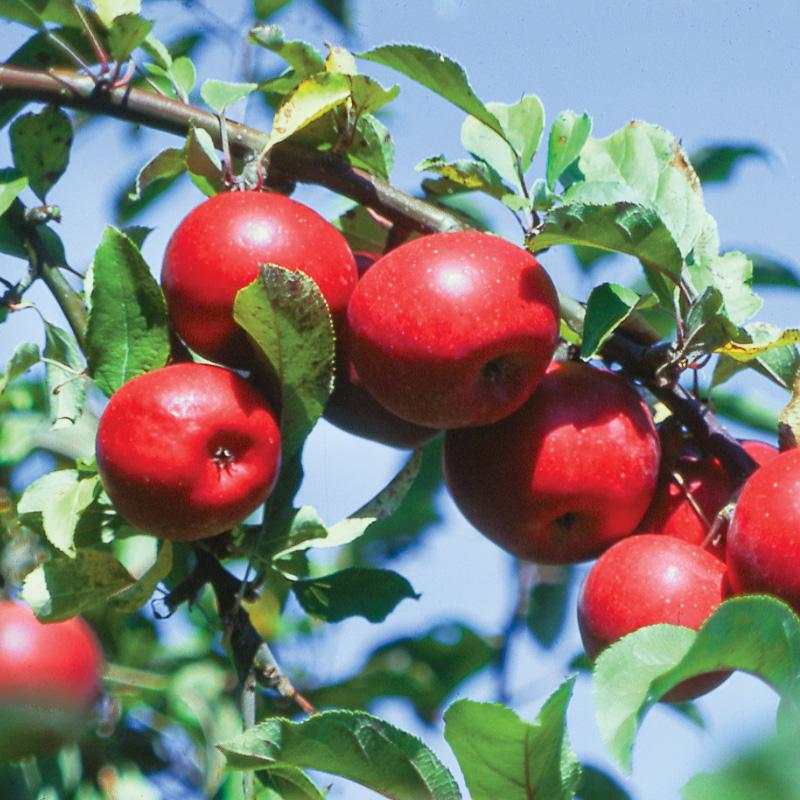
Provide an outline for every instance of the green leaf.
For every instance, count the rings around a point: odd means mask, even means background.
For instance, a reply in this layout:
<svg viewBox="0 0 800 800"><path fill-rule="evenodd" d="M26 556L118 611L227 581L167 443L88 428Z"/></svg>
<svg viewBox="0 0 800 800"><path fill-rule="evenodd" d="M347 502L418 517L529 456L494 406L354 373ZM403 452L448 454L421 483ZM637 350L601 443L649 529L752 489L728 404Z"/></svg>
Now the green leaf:
<svg viewBox="0 0 800 800"><path fill-rule="evenodd" d="M33 482L25 491L19 502L17 511L21 514L41 513L45 535L52 545L70 557L74 557L76 553L74 542L75 531L82 512L89 506L99 489L99 479L97 474L83 479L76 469L52 471Z"/></svg>
<svg viewBox="0 0 800 800"><path fill-rule="evenodd" d="M338 622L353 616L361 616L374 623L382 622L403 599L419 599L407 580L395 572L381 569L349 568L323 577L297 581L291 587L300 604L307 613L328 622Z"/></svg>
<svg viewBox="0 0 800 800"><path fill-rule="evenodd" d="M320 416L332 390L333 380L334 342L333 326L327 305L315 282L303 273L288 270L276 265L262 265L259 278L237 293L233 311L234 319L249 335L264 358L281 390L281 427L283 456L287 459L298 450Z"/></svg>
<svg viewBox="0 0 800 800"><path fill-rule="evenodd" d="M161 290L136 245L124 234L109 226L105 230L100 244L95 252L92 268L91 308L86 349L90 372L99 388L109 396L132 378L165 365L170 353L169 331L166 307Z"/></svg>
<svg viewBox="0 0 800 800"><path fill-rule="evenodd" d="M114 20L123 15L135 15L139 13L141 9L141 4L140 0L93 0L93 4L100 20L108 27L110 28Z"/></svg>
<svg viewBox="0 0 800 800"><path fill-rule="evenodd" d="M581 203L571 203L556 208L549 214L541 232L528 243L534 253L557 244L583 245L629 255L639 259L644 268L650 284L661 300L671 306L672 293L680 278L682 259L674 239L656 212L651 208L621 202L613 205L588 205Z"/></svg>
<svg viewBox="0 0 800 800"><path fill-rule="evenodd" d="M730 599L721 604L697 633L687 628L665 625L643 628L625 637L602 653L596 663L593 686L601 735L617 761L626 769L630 768L631 748L639 724L646 713L667 691L688 678L711 672L738 669L759 676L792 704L792 710L797 714L799 709L796 677L800 668L800 621L787 605L773 597L750 595Z"/></svg>
<svg viewBox="0 0 800 800"><path fill-rule="evenodd" d="M354 139L346 151L347 158L353 166L359 167L388 180L394 164L394 145L388 130L384 124L377 118L371 115L360 116L356 123Z"/></svg>
<svg viewBox="0 0 800 800"><path fill-rule="evenodd" d="M127 13L115 18L109 29L108 38L109 51L112 58L118 61L125 61L130 55L146 39L153 27L153 22L142 18L133 13Z"/></svg>
<svg viewBox="0 0 800 800"><path fill-rule="evenodd" d="M196 69L190 58L186 56L180 56L174 60L171 68L168 73L171 78L176 92L181 100L187 103L196 81Z"/></svg>
<svg viewBox="0 0 800 800"><path fill-rule="evenodd" d="M149 544L157 550L156 558L149 567L139 576L134 585L111 598L109 605L118 612L131 614L136 611L148 602L152 596L157 586L171 571L173 562L173 550L172 543L167 540L154 540L153 536L132 537L138 539L147 539ZM129 538L122 540L127 544L133 540ZM139 573L133 572L134 577Z"/></svg>
<svg viewBox="0 0 800 800"><path fill-rule="evenodd" d="M484 162L506 182L518 191L522 191L522 183L514 151L509 144L505 136L498 134L491 128L472 116L468 116L463 122L461 130L461 142L465 149L474 156ZM486 108L492 108L500 104L489 103Z"/></svg>
<svg viewBox="0 0 800 800"><path fill-rule="evenodd" d="M466 159L454 161L447 161L443 155L429 157L416 165L415 170L420 171L432 171L442 176L446 180L441 182L427 181L423 184L426 191L436 194L452 193L454 184L457 191L469 191L476 190L484 192L499 199L505 195L509 190L498 173L483 161Z"/></svg>
<svg viewBox="0 0 800 800"><path fill-rule="evenodd" d="M83 412L86 395L86 381L83 376L85 369L79 347L73 336L57 326L44 320L45 332L45 347L42 355L47 361L45 373L45 381L53 430L73 425Z"/></svg>
<svg viewBox="0 0 800 800"><path fill-rule="evenodd" d="M753 265L753 284L763 286L782 287L795 289L800 288L800 278L797 274L795 267L762 254L755 254L751 253L747 256Z"/></svg>
<svg viewBox="0 0 800 800"><path fill-rule="evenodd" d="M223 166L218 156L212 139L206 131L192 126L186 140L184 151L185 166L193 183L207 196L212 196L219 193L223 190Z"/></svg>
<svg viewBox="0 0 800 800"><path fill-rule="evenodd" d="M583 329L583 342L581 348L581 356L585 359L592 358L618 326L635 310L641 298L636 292L618 284L610 283L603 283L592 289L587 303Z"/></svg>
<svg viewBox="0 0 800 800"><path fill-rule="evenodd" d="M252 83L235 83L211 79L207 79L201 87L200 92L203 101L217 114L222 114L227 107L247 97L258 88L258 84Z"/></svg>
<svg viewBox="0 0 800 800"><path fill-rule="evenodd" d="M576 160L589 137L592 126L592 121L587 112L579 116L571 110L562 111L553 123L549 135L547 169L547 185L550 190L554 190L557 182L566 169Z"/></svg>
<svg viewBox="0 0 800 800"><path fill-rule="evenodd" d="M362 205L356 205L332 221L333 225L343 233L353 251L360 251L382 253L385 249L388 233L388 229L377 222L373 215L368 212Z"/></svg>
<svg viewBox="0 0 800 800"><path fill-rule="evenodd" d="M280 765L257 771L257 776L262 786L266 788L266 794L259 793L260 800L325 800L325 796L307 775L295 767Z"/></svg>
<svg viewBox="0 0 800 800"><path fill-rule="evenodd" d="M547 580L542 578L535 582L529 594L526 621L528 629L540 645L547 648L551 647L560 635L567 617L567 607L571 594L571 586L576 573L570 568L547 567Z"/></svg>
<svg viewBox="0 0 800 800"><path fill-rule="evenodd" d="M272 764L288 765L338 775L367 787L389 798L413 798L417 800L460 800L461 795L452 776L428 747L415 737L378 718L363 712L330 711L320 713L300 723L278 718L267 719L232 740L219 745L230 767L242 769L259 769Z"/></svg>
<svg viewBox="0 0 800 800"><path fill-rule="evenodd" d="M293 0L253 0L253 12L256 17L261 20L268 18L279 11Z"/></svg>
<svg viewBox="0 0 800 800"><path fill-rule="evenodd" d="M138 201L142 199L142 194L147 187L160 181L172 180L187 170L183 150L177 148L169 148L162 151L152 158L138 173L136 177L133 190L130 194L130 200Z"/></svg>
<svg viewBox="0 0 800 800"><path fill-rule="evenodd" d="M15 349L6 367L5 371L0 378L0 394L3 393L11 382L23 374L40 360L40 353L39 348L36 344L29 342L21 342Z"/></svg>
<svg viewBox="0 0 800 800"><path fill-rule="evenodd" d="M347 76L337 73L319 73L302 81L293 92L283 100L275 113L268 142L270 147L288 138L335 107L343 103L350 95L350 85Z"/></svg>
<svg viewBox="0 0 800 800"><path fill-rule="evenodd" d="M591 765L583 764L581 778L578 785L576 796L577 800L632 800L631 795L610 775L604 771Z"/></svg>
<svg viewBox="0 0 800 800"><path fill-rule="evenodd" d="M755 143L751 144L716 144L697 149L692 153L691 160L696 172L703 184L718 182L725 182L730 180L735 170L743 161L754 158L769 163L773 160L773 155L771 151L762 145Z"/></svg>
<svg viewBox="0 0 800 800"><path fill-rule="evenodd" d="M309 44L301 41L286 41L281 29L275 25L261 25L253 28L250 32L250 40L256 44L274 52L286 61L293 70L295 78L298 82L307 77L324 71L325 63L321 54Z"/></svg>
<svg viewBox="0 0 800 800"><path fill-rule="evenodd" d="M500 122L475 94L470 85L464 69L458 64L441 53L414 45L394 44L382 46L357 55L361 58L384 65L406 76L436 93L481 122L501 137L505 137L505 133Z"/></svg>
<svg viewBox="0 0 800 800"><path fill-rule="evenodd" d="M560 686L544 704L538 717L533 723L524 722L512 709L497 704L460 700L452 704L445 713L445 738L457 757L473 800L530 800L537 797L568 800L573 797L580 775L580 767L571 748L566 729L566 713L575 680L573 676Z"/></svg>
<svg viewBox="0 0 800 800"><path fill-rule="evenodd" d="M437 625L416 638L406 637L378 646L352 677L340 683L313 690L309 698L317 707L330 706L353 708L367 708L376 700L387 697L400 697L409 701L422 721L429 725L439 720L440 710L446 701L463 682L497 661L498 650L491 642L463 624L449 623Z"/></svg>
<svg viewBox="0 0 800 800"><path fill-rule="evenodd" d="M731 392L715 388L712 393L712 401L715 412L719 415L727 417L747 426L774 436L778 423L778 417L776 412L753 398L737 392Z"/></svg>
<svg viewBox="0 0 800 800"><path fill-rule="evenodd" d="M670 232L682 256L691 252L708 222L699 181L680 143L672 134L660 127L639 121L634 121L603 140L588 139L582 148L578 162L580 171L587 182L600 182L615 183L626 188L637 204L651 206ZM631 199L627 194L622 199Z"/></svg>
<svg viewBox="0 0 800 800"><path fill-rule="evenodd" d="M365 75L349 75L351 96L354 112L358 115L372 114L395 99L400 91L400 87L395 85L388 89L384 88L380 83Z"/></svg>
<svg viewBox="0 0 800 800"><path fill-rule="evenodd" d="M68 164L73 135L72 126L69 118L65 112L54 106L48 106L39 113L30 113L17 117L10 129L11 145L15 165L21 174L27 177L31 188L44 204L49 191L65 171Z"/></svg>
<svg viewBox="0 0 800 800"><path fill-rule="evenodd" d="M27 177L20 174L16 169L10 168L0 170L0 216L2 216L11 205L15 198L27 187L29 182Z"/></svg>
<svg viewBox="0 0 800 800"><path fill-rule="evenodd" d="M22 591L22 597L32 608L39 619L46 621L60 621L82 613L88 609L105 604L112 597L132 585L135 581L119 562L108 553L81 549L74 558L54 558L41 564L26 577Z"/></svg>
<svg viewBox="0 0 800 800"><path fill-rule="evenodd" d="M63 25L70 25L77 27L79 22L72 9L72 0L0 0L0 16L8 20L13 20L31 27L39 28L44 27L44 22L52 22Z"/></svg>

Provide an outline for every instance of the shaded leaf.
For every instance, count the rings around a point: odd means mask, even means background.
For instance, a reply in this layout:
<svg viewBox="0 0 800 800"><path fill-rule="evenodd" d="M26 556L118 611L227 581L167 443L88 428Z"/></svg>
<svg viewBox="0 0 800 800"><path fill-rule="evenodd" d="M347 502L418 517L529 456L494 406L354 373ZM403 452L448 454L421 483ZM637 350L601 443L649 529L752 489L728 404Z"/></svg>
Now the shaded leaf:
<svg viewBox="0 0 800 800"><path fill-rule="evenodd" d="M206 196L213 196L223 190L223 167L210 136L206 131L193 126L190 130L184 148L184 161L192 181Z"/></svg>
<svg viewBox="0 0 800 800"><path fill-rule="evenodd" d="M636 308L641 298L636 292L618 284L604 283L593 288L587 302L583 330L583 340L581 348L581 356L585 359L592 358L616 329Z"/></svg>
<svg viewBox="0 0 800 800"><path fill-rule="evenodd" d="M460 800L461 795L452 776L428 747L415 737L365 712L329 711L320 713L300 723L278 718L268 719L249 729L235 739L219 745L230 767L242 769L257 769L277 763L339 775L369 788L389 798L413 798L417 800Z"/></svg>
<svg viewBox="0 0 800 800"><path fill-rule="evenodd" d="M80 417L83 411L86 395L86 381L84 377L84 365L80 350L73 336L54 324L44 321L45 331L45 347L42 355L46 359L45 380L53 430L72 425Z"/></svg>
<svg viewBox="0 0 800 800"><path fill-rule="evenodd" d="M137 579L134 585L111 598L110 606L122 613L133 613L150 600L157 586L171 572L173 560L173 550L171 541L161 540L156 542L157 556L151 567Z"/></svg>
<svg viewBox="0 0 800 800"><path fill-rule="evenodd" d="M508 192L508 188L504 185L501 177L488 165L482 161L465 159L454 161L447 161L442 155L427 158L415 166L415 170L420 171L432 171L442 176L446 181L427 181L423 184L426 191L436 194L443 194L452 193L454 186L456 191L466 191L479 190L499 199Z"/></svg>
<svg viewBox="0 0 800 800"><path fill-rule="evenodd" d="M591 131L592 123L591 119L587 113L579 115L569 110L560 113L551 126L548 143L547 178L547 185L549 189L554 190L557 182L568 166L576 160L588 138Z"/></svg>
<svg viewBox="0 0 800 800"><path fill-rule="evenodd" d="M632 800L631 795L608 773L592 765L582 764L582 774L578 784L576 796L577 800Z"/></svg>
<svg viewBox="0 0 800 800"><path fill-rule="evenodd" d="M259 770L257 776L262 786L266 788L266 795L259 794L260 800L325 800L325 796L305 773L294 767L282 765Z"/></svg>
<svg viewBox="0 0 800 800"><path fill-rule="evenodd" d="M346 151L347 158L353 166L362 168L385 179L389 179L394 163L395 149L389 132L385 125L377 118L371 115L366 115L359 118L355 127L355 136L353 141Z"/></svg>
<svg viewBox="0 0 800 800"><path fill-rule="evenodd" d="M551 647L561 634L567 618L567 608L571 593L571 588L575 575L574 570L567 568L560 569L558 577L551 572L556 568L549 568L548 580L536 580L529 594L526 618L527 627L538 642L545 647Z"/></svg>
<svg viewBox="0 0 800 800"><path fill-rule="evenodd" d="M92 268L91 308L86 349L90 371L99 388L109 396L132 378L165 365L170 353L169 328L165 302L160 288L136 245L126 235L108 226L95 253Z"/></svg>
<svg viewBox="0 0 800 800"><path fill-rule="evenodd" d="M23 374L40 360L40 353L39 348L36 344L29 342L21 342L15 349L6 367L5 371L0 377L0 394L4 393L10 383Z"/></svg>
<svg viewBox="0 0 800 800"><path fill-rule="evenodd" d="M772 152L761 144L715 144L697 149L692 154L691 159L696 172L703 183L724 182L730 180L735 170L745 161L749 159L757 159L769 163L772 159Z"/></svg>
<svg viewBox="0 0 800 800"><path fill-rule="evenodd" d="M0 170L0 216L2 216L11 205L14 200L28 185L28 178L13 168L9 168Z"/></svg>
<svg viewBox="0 0 800 800"><path fill-rule="evenodd" d="M567 680L545 703L534 723L526 723L511 709L497 704L458 700L445 711L445 738L457 757L473 800L531 800L537 797L568 800L573 797L580 774L580 767L571 748L566 729L566 713L575 680L574 676Z"/></svg>
<svg viewBox="0 0 800 800"><path fill-rule="evenodd" d="M781 287L796 289L800 287L800 279L794 266L762 254L755 254L751 253L747 256L753 265L753 285Z"/></svg>

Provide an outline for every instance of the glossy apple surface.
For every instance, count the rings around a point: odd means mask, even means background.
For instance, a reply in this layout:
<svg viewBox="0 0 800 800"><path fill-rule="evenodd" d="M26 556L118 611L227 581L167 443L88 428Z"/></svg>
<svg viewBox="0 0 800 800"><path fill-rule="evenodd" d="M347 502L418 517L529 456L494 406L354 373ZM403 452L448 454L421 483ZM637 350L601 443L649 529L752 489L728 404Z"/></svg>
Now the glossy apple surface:
<svg viewBox="0 0 800 800"><path fill-rule="evenodd" d="M78 618L62 622L45 624L39 622L28 607L9 601L0 601L0 762L15 760L32 754L47 755L79 736L99 695L103 658L98 641L87 624Z"/></svg>
<svg viewBox="0 0 800 800"><path fill-rule="evenodd" d="M237 374L218 366L182 362L134 378L114 394L100 419L96 443L97 464L103 485L119 513L140 530L169 539L192 540L220 534L243 520L266 500L275 482L280 464L280 430L271 406L255 388Z"/></svg>
<svg viewBox="0 0 800 800"><path fill-rule="evenodd" d="M337 350L337 364L335 386L324 412L325 419L341 429L358 436L402 449L412 449L425 443L438 434L437 430L412 423L398 417L383 406L363 387L350 357L347 343L348 331L343 327ZM376 253L354 252L360 278L379 257Z"/></svg>
<svg viewBox="0 0 800 800"><path fill-rule="evenodd" d="M650 412L634 388L616 374L578 362L553 363L529 401L518 412L490 426L446 432L444 448L444 470L448 489L462 513L480 531L517 557L543 563L569 563L593 558L617 540L633 532L653 497L659 469L660 443Z"/></svg>
<svg viewBox="0 0 800 800"><path fill-rule="evenodd" d="M731 588L736 593L768 593L776 596L800 611L800 494L800 450L792 449L779 454L748 478L740 493L727 535L727 561Z"/></svg>
<svg viewBox="0 0 800 800"><path fill-rule="evenodd" d="M189 347L207 359L236 368L249 369L253 362L252 351L244 333L233 320L232 309L236 293L257 278L260 263L274 263L291 270L301 270L316 282L327 302L336 325L343 320L350 295L357 281L356 267L352 253L343 235L312 209L283 195L261 192L227 192L207 199L188 214L177 227L166 248L161 279L171 320L177 333Z"/></svg>
<svg viewBox="0 0 800 800"><path fill-rule="evenodd" d="M641 532L659 533L676 537L700 546L704 545L717 515L731 499L734 489L733 484L719 461L711 455L701 453L695 445L687 444L681 452L675 464L674 470L680 477L680 483L674 474L665 474L660 477L653 501L638 529ZM742 447L760 466L778 455L778 449L766 443L757 441L742 441ZM707 549L719 558L725 561L725 525L713 542L708 542Z"/></svg>
<svg viewBox="0 0 800 800"><path fill-rule="evenodd" d="M704 549L676 538L654 534L642 534L628 537L615 544L599 558L588 573L580 592L578 603L578 622L586 653L593 659L606 647L626 635L645 626L664 623L684 626L697 630L726 596L725 565ZM728 673L715 672L689 679L670 690L663 699L672 702L684 702L711 690L724 681Z"/></svg>
<svg viewBox="0 0 800 800"><path fill-rule="evenodd" d="M452 428L488 424L510 414L527 399L543 375L556 347L559 323L557 295L549 277L530 253L496 236L477 232L454 232L425 236L406 243L380 258L359 281L348 308L348 326L351 355L357 373L367 390L384 406L403 419L430 428Z"/></svg>

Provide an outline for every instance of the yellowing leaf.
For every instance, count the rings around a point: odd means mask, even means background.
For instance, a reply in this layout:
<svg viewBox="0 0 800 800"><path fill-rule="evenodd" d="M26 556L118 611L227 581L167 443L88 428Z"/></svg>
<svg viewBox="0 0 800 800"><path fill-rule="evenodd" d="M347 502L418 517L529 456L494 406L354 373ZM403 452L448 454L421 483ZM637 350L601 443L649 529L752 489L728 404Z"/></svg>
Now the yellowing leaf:
<svg viewBox="0 0 800 800"><path fill-rule="evenodd" d="M738 361L746 362L754 359L766 352L777 348L800 343L800 329L785 329L775 338L766 342L730 342L715 350Z"/></svg>

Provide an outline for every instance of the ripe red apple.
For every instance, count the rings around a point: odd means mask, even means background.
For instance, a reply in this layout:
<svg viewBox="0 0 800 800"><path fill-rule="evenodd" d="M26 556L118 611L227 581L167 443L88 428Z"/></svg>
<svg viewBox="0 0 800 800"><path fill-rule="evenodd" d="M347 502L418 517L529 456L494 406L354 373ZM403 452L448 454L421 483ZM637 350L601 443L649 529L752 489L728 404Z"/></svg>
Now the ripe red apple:
<svg viewBox="0 0 800 800"><path fill-rule="evenodd" d="M97 463L102 482L116 509L133 525L145 532L170 539L193 540L217 535L240 522L265 501L273 487L280 467L280 431L273 410L260 393L239 375L221 367L192 363L177 363L134 378L113 395L100 420L96 443Z"/></svg>
<svg viewBox="0 0 800 800"><path fill-rule="evenodd" d="M439 432L435 429L416 425L397 416L383 406L363 387L350 357L347 342L348 332L344 325L337 350L337 366L334 390L326 406L324 414L326 420L349 433L398 448L409 449L417 447L428 441ZM371 253L355 252L354 256L360 278L380 256Z"/></svg>
<svg viewBox="0 0 800 800"><path fill-rule="evenodd" d="M0 762L16 760L29 755L47 755L79 736L99 695L103 656L99 643L87 623L77 617L64 622L41 624L28 607L9 601L0 601Z"/></svg>
<svg viewBox="0 0 800 800"><path fill-rule="evenodd" d="M730 584L734 593L766 593L777 596L800 612L800 521L800 449L792 449L779 454L750 476L741 490L727 535L727 560Z"/></svg>
<svg viewBox="0 0 800 800"><path fill-rule="evenodd" d="M444 471L449 492L464 515L480 531L517 557L543 563L568 563L593 558L617 540L633 532L653 497L659 468L660 444L650 412L634 388L619 376L581 362L553 363L527 403L518 412L490 426L446 432L444 447Z"/></svg>
<svg viewBox="0 0 800 800"><path fill-rule="evenodd" d="M342 234L310 208L282 195L262 192L232 192L217 195L206 200L190 212L177 227L166 248L162 271L162 283L171 320L177 333L189 347L207 359L236 368L249 369L253 361L252 351L245 334L232 319L232 308L236 292L257 278L260 263L275 263L288 269L303 271L317 283L328 304L335 323L339 325L345 316L347 303L358 278L352 253Z"/></svg>
<svg viewBox="0 0 800 800"><path fill-rule="evenodd" d="M513 412L531 395L552 357L558 336L559 314L557 295L549 278L532 254L494 235L476 232L453 232L424 236L402 245L380 258L359 281L348 307L349 346L356 372L368 391L386 408L410 422L432 428L464 427L491 423Z"/></svg>
<svg viewBox="0 0 800 800"><path fill-rule="evenodd" d="M650 507L638 528L639 532L659 533L676 537L700 546L704 544L717 514L732 498L734 487L727 473L718 460L712 456L702 453L696 445L687 442L683 448L673 468L681 478L682 486L673 474L662 474ZM742 441L742 447L760 465L778 456L778 450L767 443L756 441ZM725 526L719 529L715 542L709 544L707 549L719 558L725 561Z"/></svg>
<svg viewBox="0 0 800 800"><path fill-rule="evenodd" d="M726 596L725 565L704 549L673 537L650 534L642 534L625 538L614 545L602 555L587 574L578 599L578 621L584 648L592 660L607 646L639 628L660 623L680 625L697 630ZM661 699L673 702L683 702L710 691L728 678L728 672L714 672L692 678L677 685Z"/></svg>

